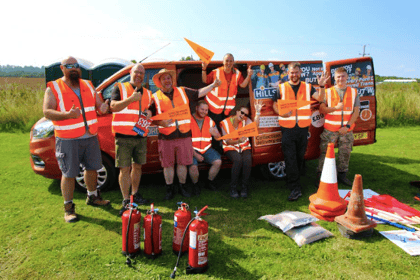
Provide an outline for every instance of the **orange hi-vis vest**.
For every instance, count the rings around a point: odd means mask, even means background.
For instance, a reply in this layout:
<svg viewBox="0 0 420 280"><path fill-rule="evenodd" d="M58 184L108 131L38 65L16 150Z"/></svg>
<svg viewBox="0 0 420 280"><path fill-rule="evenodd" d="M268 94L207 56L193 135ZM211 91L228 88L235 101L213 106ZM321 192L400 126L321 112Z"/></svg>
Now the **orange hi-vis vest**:
<svg viewBox="0 0 420 280"><path fill-rule="evenodd" d="M143 92L141 99L141 109L138 101L130 103L127 107L122 110L118 112L113 112L112 125L112 134L118 133L126 135L139 135L132 129L138 121L140 112L144 112L148 108L150 107L152 99L152 92L144 87ZM117 83L120 91L121 101L122 101L130 97L134 93L134 89L130 83L126 82L127 83Z"/></svg>
<svg viewBox="0 0 420 280"><path fill-rule="evenodd" d="M308 127L311 123L311 112L310 105L307 105L292 111L292 115L290 117L284 118L280 116L278 117L279 125L283 127L289 128L293 128L297 123L299 127L303 128L304 127ZM300 82L300 86L298 90L297 97L288 81L279 85L281 96L281 100L299 100L310 101L311 97L311 84L303 82Z"/></svg>
<svg viewBox="0 0 420 280"><path fill-rule="evenodd" d="M61 78L54 81L48 82L47 86L52 90L57 102L57 110L61 112L66 112L70 111L73 105L81 110L84 108L86 121L89 128L89 132L94 135L96 134L98 129L96 109L95 105L96 103L96 92L91 82L87 80L79 79L80 93L83 104L80 104L79 98L67 84ZM78 119L69 119L57 121L52 121L53 123L56 137L67 139L71 139L80 137L84 135L86 131L82 110Z"/></svg>
<svg viewBox="0 0 420 280"><path fill-rule="evenodd" d="M161 114L174 108L181 105L189 104L189 100L187 95L185 92L183 87L174 87L173 102L160 90L154 93L153 96L158 114ZM178 128L182 134L190 131L191 118L187 118L189 119L176 120L168 127L158 126L159 132L165 135L168 135L174 132Z"/></svg>
<svg viewBox="0 0 420 280"><path fill-rule="evenodd" d="M239 144L232 145L228 145L225 139L222 141L222 145L224 152L225 152L233 150L239 152L239 153L243 151L251 148L251 147L248 136L245 141ZM227 134L228 134L232 133L235 129L232 124L231 117L229 117L220 122L221 126ZM244 120L238 123L238 130L246 125L246 121Z"/></svg>
<svg viewBox="0 0 420 280"><path fill-rule="evenodd" d="M341 127L346 125L349 120L350 120L353 113L355 99L357 94L357 90L355 88L347 87L345 93L343 97L343 109L341 110L331 112L325 115L325 119L324 128L330 131L338 131ZM326 90L327 107L332 107L336 106L340 102L340 98L335 88L336 87L332 87ZM353 130L355 126L355 123L353 123L350 128L349 131Z"/></svg>
<svg viewBox="0 0 420 280"><path fill-rule="evenodd" d="M241 75L240 71L235 68L234 67L231 81L229 85L227 83L224 72L223 67L218 67L220 68L215 69L216 76L221 82L221 86L214 88L211 92L206 95L205 99L209 106L209 110L215 114L219 114L223 112L227 116L230 112L235 106L235 100L237 92L237 89Z"/></svg>
<svg viewBox="0 0 420 280"><path fill-rule="evenodd" d="M215 126L215 123L210 117L206 116L203 121L203 124L201 130L200 129L194 117L192 115L191 119L191 123L192 141L193 147L198 153L203 154L211 147L212 140L212 136L209 131L210 128Z"/></svg>

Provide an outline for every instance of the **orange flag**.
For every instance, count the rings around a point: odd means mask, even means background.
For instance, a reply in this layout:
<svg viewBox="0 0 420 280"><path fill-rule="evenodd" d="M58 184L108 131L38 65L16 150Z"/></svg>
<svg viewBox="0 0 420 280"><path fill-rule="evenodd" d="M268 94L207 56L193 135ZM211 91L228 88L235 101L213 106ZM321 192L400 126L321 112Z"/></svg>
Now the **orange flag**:
<svg viewBox="0 0 420 280"><path fill-rule="evenodd" d="M304 106L309 105L316 102L314 101L294 100L281 100L279 99L277 103L278 105L279 116L287 113L290 111L295 110Z"/></svg>
<svg viewBox="0 0 420 280"><path fill-rule="evenodd" d="M188 104L183 104L185 105L178 106L168 111L158 115L157 115L151 118L154 120L163 120L170 119L175 120L188 119L191 117L190 112L190 110Z"/></svg>
<svg viewBox="0 0 420 280"><path fill-rule="evenodd" d="M230 133L222 137L217 139L217 140L230 139L234 139L244 137L249 137L258 136L258 129L255 122L252 122L252 123Z"/></svg>
<svg viewBox="0 0 420 280"><path fill-rule="evenodd" d="M186 41L194 51L202 60L204 63L208 64L211 60L214 54L215 53L211 51L189 40L185 38L184 38Z"/></svg>

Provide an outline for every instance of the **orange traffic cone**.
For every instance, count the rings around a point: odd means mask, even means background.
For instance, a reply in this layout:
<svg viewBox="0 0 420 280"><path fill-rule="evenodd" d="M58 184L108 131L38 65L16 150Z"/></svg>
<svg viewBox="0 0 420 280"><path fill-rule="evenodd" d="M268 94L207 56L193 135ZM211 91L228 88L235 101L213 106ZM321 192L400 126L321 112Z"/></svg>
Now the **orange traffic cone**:
<svg viewBox="0 0 420 280"><path fill-rule="evenodd" d="M328 216L334 216L333 212L344 213L347 206L347 202L339 196L338 189L336 167L335 160L334 143L329 143L327 150L319 186L317 193L310 196L309 199L312 205L318 210L324 210L330 212L333 214Z"/></svg>
<svg viewBox="0 0 420 280"><path fill-rule="evenodd" d="M364 199L363 194L363 187L362 176L356 173L351 192L350 200L347 211L344 215L338 216L335 219L339 227L340 232L346 237L350 238L365 237L370 236L373 232L373 228L376 227L376 223L374 221L368 220L365 211Z"/></svg>

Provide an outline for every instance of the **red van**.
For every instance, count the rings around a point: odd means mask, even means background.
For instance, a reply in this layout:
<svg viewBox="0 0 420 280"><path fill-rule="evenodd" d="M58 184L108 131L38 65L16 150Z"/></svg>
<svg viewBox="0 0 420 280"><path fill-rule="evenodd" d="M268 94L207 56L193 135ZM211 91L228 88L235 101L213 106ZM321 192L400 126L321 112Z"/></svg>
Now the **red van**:
<svg viewBox="0 0 420 280"><path fill-rule="evenodd" d="M236 102L237 107L251 103L256 99L262 99L265 105L260 115L259 135L251 138L253 166L259 166L266 177L277 179L286 177L281 146L281 132L278 124L277 117L272 108L272 97L278 89L278 84L287 81L287 65L291 61L237 61L235 66L246 77L247 68L250 64L254 72L248 87L244 89L239 87ZM367 145L375 142L376 118L376 101L373 62L370 57L343 60L326 63L326 70L331 74L330 85L334 83L333 78L334 70L338 67L345 67L349 74L349 84L357 88L360 96L361 106L360 117L357 121L354 132L355 138L355 145ZM38 174L51 179L60 179L61 175L55 155L55 140L52 122L42 117L32 128L30 136L30 159L33 170ZM167 68L176 72L176 85L194 88L200 88L206 85L201 82L201 61L178 61L176 62L164 62L142 63L146 71L145 78L145 87L155 92L157 89L152 80L153 76L162 68ZM115 154L114 138L111 132L111 126L112 114L98 116L98 137L102 154L103 167L98 172L98 187L103 191L112 188L117 181L117 171L114 164ZM320 141L319 137L323 130L324 116L318 112L319 103L313 106L312 123L308 134L309 141L305 159L317 159L320 153L319 146ZM147 162L142 169L144 174L162 172L158 154L157 139L158 131L157 126L149 128ZM113 75L96 88L103 99L110 99L112 90L116 83L129 81L131 64ZM317 86L317 76L324 70L322 61L300 61L302 68L301 80ZM80 189L85 188L83 177L83 169L76 179L76 187ZM213 61L208 66L208 71L221 66L223 61ZM222 169L232 166L224 156ZM251 106L251 117L255 114L253 106ZM195 104L190 104L192 112L195 108ZM199 167L206 168L206 164Z"/></svg>

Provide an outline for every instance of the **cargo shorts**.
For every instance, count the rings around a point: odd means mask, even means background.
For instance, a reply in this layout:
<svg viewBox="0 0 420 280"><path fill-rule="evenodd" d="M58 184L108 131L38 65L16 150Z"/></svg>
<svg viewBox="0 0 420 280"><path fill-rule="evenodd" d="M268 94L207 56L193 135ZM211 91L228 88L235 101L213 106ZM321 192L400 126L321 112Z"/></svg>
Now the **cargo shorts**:
<svg viewBox="0 0 420 280"><path fill-rule="evenodd" d="M147 147L147 137L121 137L115 136L115 148L116 154L115 165L117 168L121 168L128 167L132 165L132 163L136 163L142 165L146 163Z"/></svg>

